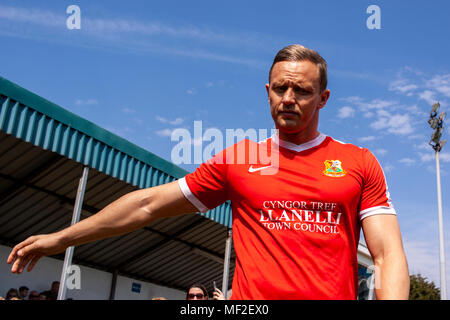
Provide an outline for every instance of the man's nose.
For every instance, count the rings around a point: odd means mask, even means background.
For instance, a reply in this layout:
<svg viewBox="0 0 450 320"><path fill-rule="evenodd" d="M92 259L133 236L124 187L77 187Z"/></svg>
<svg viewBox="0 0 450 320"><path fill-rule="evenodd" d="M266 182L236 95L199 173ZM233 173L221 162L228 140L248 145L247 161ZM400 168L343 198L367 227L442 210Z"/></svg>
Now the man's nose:
<svg viewBox="0 0 450 320"><path fill-rule="evenodd" d="M282 103L285 105L291 105L295 103L295 96L293 90L290 88L288 88L284 93L283 97L282 98Z"/></svg>

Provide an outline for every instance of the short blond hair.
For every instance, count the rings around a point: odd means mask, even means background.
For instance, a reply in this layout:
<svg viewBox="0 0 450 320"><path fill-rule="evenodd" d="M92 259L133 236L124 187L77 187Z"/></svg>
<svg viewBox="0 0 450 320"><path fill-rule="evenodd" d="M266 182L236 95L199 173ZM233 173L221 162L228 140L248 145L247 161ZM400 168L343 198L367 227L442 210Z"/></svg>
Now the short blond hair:
<svg viewBox="0 0 450 320"><path fill-rule="evenodd" d="M314 50L310 49L298 44L294 44L285 47L279 51L275 57L269 72L269 84L270 81L272 70L274 66L277 62L286 61L302 61L306 60L316 64L319 70L319 74L320 88L321 92L327 88L327 64L325 60L319 53Z"/></svg>

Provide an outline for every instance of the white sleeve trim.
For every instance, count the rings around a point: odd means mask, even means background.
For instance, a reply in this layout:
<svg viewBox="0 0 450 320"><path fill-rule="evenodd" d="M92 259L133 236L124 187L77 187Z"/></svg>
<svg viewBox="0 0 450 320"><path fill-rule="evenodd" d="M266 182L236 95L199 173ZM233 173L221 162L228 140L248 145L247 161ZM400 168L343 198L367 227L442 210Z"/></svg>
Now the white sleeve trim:
<svg viewBox="0 0 450 320"><path fill-rule="evenodd" d="M185 177L184 177L177 180L180 188L185 197L201 212L204 213L208 211L209 209L192 193L185 179Z"/></svg>
<svg viewBox="0 0 450 320"><path fill-rule="evenodd" d="M360 220L364 220L363 219L373 215L386 214L396 215L396 212L394 208L385 206L375 206L377 207L372 207L361 211L359 212Z"/></svg>

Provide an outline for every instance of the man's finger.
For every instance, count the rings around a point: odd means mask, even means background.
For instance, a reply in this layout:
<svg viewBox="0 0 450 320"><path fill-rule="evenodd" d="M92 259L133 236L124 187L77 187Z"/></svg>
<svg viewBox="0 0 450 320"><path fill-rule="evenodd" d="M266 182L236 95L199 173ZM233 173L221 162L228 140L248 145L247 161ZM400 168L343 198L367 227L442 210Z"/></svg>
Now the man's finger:
<svg viewBox="0 0 450 320"><path fill-rule="evenodd" d="M8 255L7 263L9 264L13 262L14 260L18 255L18 251L26 245L25 241L21 243L20 243L13 248L9 256Z"/></svg>
<svg viewBox="0 0 450 320"><path fill-rule="evenodd" d="M29 255L35 253L32 251L36 250L36 242L32 243L23 247L17 251L17 255L20 257L25 257Z"/></svg>
<svg viewBox="0 0 450 320"><path fill-rule="evenodd" d="M7 262L8 264L12 263L17 256L18 255L18 251L35 241L36 236L32 236L20 243L15 246L8 257Z"/></svg>
<svg viewBox="0 0 450 320"><path fill-rule="evenodd" d="M20 271L20 268L25 261L32 252L32 251L35 247L34 243L29 245L23 248L20 248L17 252L16 259L12 267L11 271L14 273Z"/></svg>
<svg viewBox="0 0 450 320"><path fill-rule="evenodd" d="M18 268L20 264L23 259L24 258L18 257L17 257L14 262L11 268L11 272L13 273L17 273Z"/></svg>
<svg viewBox="0 0 450 320"><path fill-rule="evenodd" d="M34 267L39 260L42 256L41 255L37 255L33 257L33 259L29 265L27 271L30 272Z"/></svg>
<svg viewBox="0 0 450 320"><path fill-rule="evenodd" d="M23 259L21 264L20 265L18 272L20 274L21 274L31 259L34 258L35 255L31 254L25 257L25 259Z"/></svg>

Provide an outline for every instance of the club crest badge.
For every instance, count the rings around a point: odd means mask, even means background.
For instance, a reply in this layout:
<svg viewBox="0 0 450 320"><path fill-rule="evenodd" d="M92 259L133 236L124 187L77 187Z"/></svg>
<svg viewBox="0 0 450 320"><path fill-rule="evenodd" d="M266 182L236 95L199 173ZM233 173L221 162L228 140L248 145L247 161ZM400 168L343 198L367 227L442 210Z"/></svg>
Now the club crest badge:
<svg viewBox="0 0 450 320"><path fill-rule="evenodd" d="M342 164L340 160L325 160L324 162L325 166L325 170L322 173L327 176L334 177L342 177L346 175L348 173L342 168Z"/></svg>

